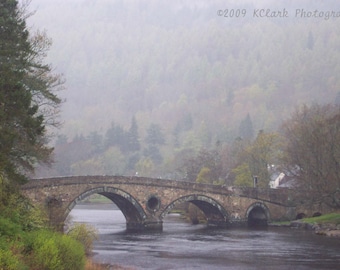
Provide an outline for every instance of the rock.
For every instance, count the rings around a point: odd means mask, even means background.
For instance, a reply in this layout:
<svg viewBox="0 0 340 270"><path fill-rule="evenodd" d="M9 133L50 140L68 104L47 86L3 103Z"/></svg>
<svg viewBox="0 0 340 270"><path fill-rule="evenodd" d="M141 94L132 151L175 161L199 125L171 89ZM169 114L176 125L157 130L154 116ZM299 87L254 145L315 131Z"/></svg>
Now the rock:
<svg viewBox="0 0 340 270"><path fill-rule="evenodd" d="M340 239L340 224L327 224L329 223L323 224L316 224L307 223L297 220L290 222L290 227L300 229L311 230L315 232L315 234L320 235L331 237L339 237Z"/></svg>
<svg viewBox="0 0 340 270"><path fill-rule="evenodd" d="M326 231L325 234L326 236L333 237L340 237L340 230L328 230L330 231Z"/></svg>
<svg viewBox="0 0 340 270"><path fill-rule="evenodd" d="M326 235L326 232L322 230L317 230L316 232L315 230L315 234L320 235Z"/></svg>
<svg viewBox="0 0 340 270"><path fill-rule="evenodd" d="M290 225L292 228L296 228L309 230L313 230L316 228L312 227L315 225L313 224L311 224L299 221L292 221L290 224Z"/></svg>

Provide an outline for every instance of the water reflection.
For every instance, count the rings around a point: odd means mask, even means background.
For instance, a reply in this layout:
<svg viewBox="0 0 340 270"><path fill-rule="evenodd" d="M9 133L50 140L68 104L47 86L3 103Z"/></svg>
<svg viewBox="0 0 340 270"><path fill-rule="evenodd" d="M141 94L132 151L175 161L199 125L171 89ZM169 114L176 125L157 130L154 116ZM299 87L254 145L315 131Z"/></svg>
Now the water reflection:
<svg viewBox="0 0 340 270"><path fill-rule="evenodd" d="M313 235L309 232L297 230L271 228L258 230L240 229L214 229L208 228L204 225L191 225L182 221L175 215L169 215L164 222L163 232L153 233L125 233L125 219L121 212L112 208L89 208L82 206L72 210L73 221L89 223L95 226L100 234L99 241L95 243L95 260L99 262L131 266L137 269L337 269L340 262L340 240Z"/></svg>

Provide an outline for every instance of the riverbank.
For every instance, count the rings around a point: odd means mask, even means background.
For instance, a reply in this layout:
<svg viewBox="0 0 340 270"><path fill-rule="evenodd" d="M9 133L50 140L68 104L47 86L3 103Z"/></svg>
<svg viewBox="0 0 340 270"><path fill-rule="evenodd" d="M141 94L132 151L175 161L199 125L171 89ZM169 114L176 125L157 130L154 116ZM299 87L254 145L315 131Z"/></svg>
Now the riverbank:
<svg viewBox="0 0 340 270"><path fill-rule="evenodd" d="M288 227L293 228L314 231L315 234L324 236L340 238L340 213L330 213L332 214L323 215L316 217L302 219L284 223L274 223L270 225L272 226Z"/></svg>
<svg viewBox="0 0 340 270"><path fill-rule="evenodd" d="M128 267L123 266L119 265L101 264L93 262L91 259L87 259L86 266L85 265L85 270L134 270L134 268Z"/></svg>
<svg viewBox="0 0 340 270"><path fill-rule="evenodd" d="M309 230L314 231L315 234L320 235L331 237L339 237L340 239L340 224L330 223L311 223L303 221L292 221L290 225L291 228L295 228Z"/></svg>

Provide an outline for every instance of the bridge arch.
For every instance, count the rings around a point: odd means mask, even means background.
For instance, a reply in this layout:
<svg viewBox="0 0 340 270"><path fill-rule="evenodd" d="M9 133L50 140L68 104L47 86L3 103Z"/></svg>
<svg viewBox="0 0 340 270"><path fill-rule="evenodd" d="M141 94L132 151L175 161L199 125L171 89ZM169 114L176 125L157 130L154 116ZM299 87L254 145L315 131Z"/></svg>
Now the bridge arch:
<svg viewBox="0 0 340 270"><path fill-rule="evenodd" d="M267 225L270 220L270 212L268 207L262 202L255 202L249 206L246 212L246 217L248 225L249 226L253 227L254 226L267 226Z"/></svg>
<svg viewBox="0 0 340 270"><path fill-rule="evenodd" d="M88 190L82 193L69 204L65 213L64 221L68 215L75 205L84 199L88 197L93 194L99 194L109 199L117 205L117 206L122 212L126 220L126 226L127 230L139 230L147 216L145 212L141 206L133 196L126 192L120 189L111 187L103 186L104 187L99 187Z"/></svg>
<svg viewBox="0 0 340 270"><path fill-rule="evenodd" d="M208 226L219 226L226 227L229 222L229 216L227 212L221 204L212 198L207 196L203 195L192 194L194 195L189 195L181 197L171 202L163 211L160 216L162 221L166 215L177 205L186 202L192 203L202 211L207 218Z"/></svg>

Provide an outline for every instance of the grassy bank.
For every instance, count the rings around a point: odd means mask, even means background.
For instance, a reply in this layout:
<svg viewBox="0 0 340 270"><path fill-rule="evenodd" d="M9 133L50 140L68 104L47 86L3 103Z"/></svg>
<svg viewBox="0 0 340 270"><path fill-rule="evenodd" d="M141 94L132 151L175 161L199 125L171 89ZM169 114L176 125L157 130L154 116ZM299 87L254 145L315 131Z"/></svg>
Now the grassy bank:
<svg viewBox="0 0 340 270"><path fill-rule="evenodd" d="M334 237L340 237L340 213L329 213L331 214L320 215L322 216L300 219L300 220L281 222L275 222L269 225L273 226L286 227L296 228L314 231L316 234Z"/></svg>
<svg viewBox="0 0 340 270"><path fill-rule="evenodd" d="M317 224L330 224L339 225L340 223L340 213L333 213L329 214L323 215L317 217L307 218L302 219L301 221L306 223Z"/></svg>
<svg viewBox="0 0 340 270"><path fill-rule="evenodd" d="M292 221L288 221L276 222L271 223L271 225L276 226L289 226L293 223L297 223L316 224L321 224L319 225L326 224L331 224L336 225L334 226L340 225L340 213L330 213L332 214L327 214L316 217L306 218Z"/></svg>

